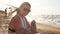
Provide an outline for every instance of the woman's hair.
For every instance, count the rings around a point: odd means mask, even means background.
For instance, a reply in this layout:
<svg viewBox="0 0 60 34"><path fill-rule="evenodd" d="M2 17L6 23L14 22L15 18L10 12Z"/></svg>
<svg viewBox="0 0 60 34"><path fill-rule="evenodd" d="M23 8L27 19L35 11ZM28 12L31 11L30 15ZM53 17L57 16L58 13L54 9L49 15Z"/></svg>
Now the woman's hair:
<svg viewBox="0 0 60 34"><path fill-rule="evenodd" d="M23 2L20 7L23 7L24 5L28 5L30 8L31 6L29 2Z"/></svg>
<svg viewBox="0 0 60 34"><path fill-rule="evenodd" d="M31 9L31 6L29 2L23 2L20 7L16 9L18 14L19 12L19 8L25 6L23 5L28 5Z"/></svg>

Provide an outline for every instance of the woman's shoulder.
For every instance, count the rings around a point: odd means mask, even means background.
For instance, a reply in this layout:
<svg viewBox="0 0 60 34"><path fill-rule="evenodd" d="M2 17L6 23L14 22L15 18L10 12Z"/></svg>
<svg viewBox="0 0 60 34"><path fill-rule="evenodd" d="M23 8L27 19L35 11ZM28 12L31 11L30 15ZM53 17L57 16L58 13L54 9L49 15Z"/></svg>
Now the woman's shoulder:
<svg viewBox="0 0 60 34"><path fill-rule="evenodd" d="M11 21L15 21L14 22L20 19L19 18L16 14L14 17L12 17Z"/></svg>
<svg viewBox="0 0 60 34"><path fill-rule="evenodd" d="M14 18L13 16L9 24L9 28L15 29L13 28L15 28L15 24L17 26L18 23L19 25L18 21L19 23L19 17L15 15Z"/></svg>

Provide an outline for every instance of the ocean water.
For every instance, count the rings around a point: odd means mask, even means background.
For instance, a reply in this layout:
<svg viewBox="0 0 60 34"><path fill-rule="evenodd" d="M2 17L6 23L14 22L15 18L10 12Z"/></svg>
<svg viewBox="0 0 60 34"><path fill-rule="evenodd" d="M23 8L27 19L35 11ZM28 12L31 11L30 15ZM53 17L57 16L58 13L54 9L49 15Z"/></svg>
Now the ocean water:
<svg viewBox="0 0 60 34"><path fill-rule="evenodd" d="M60 28L60 15L35 15L37 16L32 15L28 15L27 18L27 20L31 22L33 20L34 20L38 23L46 24L51 26Z"/></svg>

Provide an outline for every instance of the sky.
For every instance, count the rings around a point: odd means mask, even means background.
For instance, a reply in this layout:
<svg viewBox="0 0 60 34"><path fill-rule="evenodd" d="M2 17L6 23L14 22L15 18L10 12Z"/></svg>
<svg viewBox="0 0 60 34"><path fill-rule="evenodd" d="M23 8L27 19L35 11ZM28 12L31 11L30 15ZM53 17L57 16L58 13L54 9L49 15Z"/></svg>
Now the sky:
<svg viewBox="0 0 60 34"><path fill-rule="evenodd" d="M31 5L31 10L30 14L35 15L60 15L60 0L0 0L0 6L2 10L3 8L6 9L3 7L7 7L3 5L7 5L6 4L12 5L16 7L18 7L22 4L21 3L25 2L29 2Z"/></svg>

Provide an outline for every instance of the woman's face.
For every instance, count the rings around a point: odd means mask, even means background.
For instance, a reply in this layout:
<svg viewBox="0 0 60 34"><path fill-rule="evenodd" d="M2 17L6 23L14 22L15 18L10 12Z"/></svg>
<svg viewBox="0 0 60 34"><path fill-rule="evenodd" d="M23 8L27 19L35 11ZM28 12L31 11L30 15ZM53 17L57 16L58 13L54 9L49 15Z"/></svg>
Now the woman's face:
<svg viewBox="0 0 60 34"><path fill-rule="evenodd" d="M20 11L19 12L22 16L26 16L30 11L30 6L29 5L25 5L21 7L20 6Z"/></svg>

